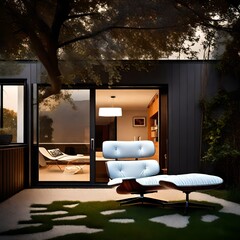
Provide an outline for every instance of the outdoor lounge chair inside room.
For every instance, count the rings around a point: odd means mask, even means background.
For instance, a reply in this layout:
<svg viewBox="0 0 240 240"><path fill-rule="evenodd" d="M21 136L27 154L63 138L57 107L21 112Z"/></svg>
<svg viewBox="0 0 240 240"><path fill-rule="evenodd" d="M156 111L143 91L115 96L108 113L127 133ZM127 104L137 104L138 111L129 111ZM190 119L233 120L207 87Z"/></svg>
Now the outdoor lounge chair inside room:
<svg viewBox="0 0 240 240"><path fill-rule="evenodd" d="M138 183L137 179L152 176L159 174L160 170L159 163L155 160L150 159L140 160L137 159L141 158L147 158L151 156L155 153L154 145L152 141L104 141L103 144L103 157L110 159L114 159L117 161L106 161L106 166L107 170L110 180L107 185L113 186L117 186L116 191L120 194L137 194L141 196L120 200L121 205L126 204L144 203L161 204L166 202L161 200L145 197L144 194L156 192L162 187L159 185L159 181L155 181L156 185L152 184L149 186L144 186ZM118 160L123 158L125 160Z"/></svg>
<svg viewBox="0 0 240 240"><path fill-rule="evenodd" d="M189 203L189 193L196 191L217 188L223 184L223 179L217 176L198 173L193 173L174 175L159 174L160 168L159 163L155 160L124 160L118 161L110 161L106 162L107 171L110 179L107 185L113 186L117 186L116 191L120 194L125 194L130 193L135 194L140 193L140 199L136 198L129 201L123 201L123 203L133 203L145 200L143 194L159 190L165 188L170 188L182 191L186 194L185 202L174 204L171 205L176 206L184 206L186 212L190 206L199 207L208 207L210 206L199 204ZM117 159L121 158L132 157L130 158L146 157L154 154L155 151L153 142L149 141L107 141L103 143L103 153L104 157ZM159 200L163 203L165 202Z"/></svg>
<svg viewBox="0 0 240 240"><path fill-rule="evenodd" d="M69 164L70 162L83 159L83 155L79 154L75 155L69 155L64 153L58 149L59 148L47 150L47 149L43 147L39 147L39 162L40 166L47 166L46 160L51 162L57 165L60 170L63 171L59 165L64 162L65 164Z"/></svg>

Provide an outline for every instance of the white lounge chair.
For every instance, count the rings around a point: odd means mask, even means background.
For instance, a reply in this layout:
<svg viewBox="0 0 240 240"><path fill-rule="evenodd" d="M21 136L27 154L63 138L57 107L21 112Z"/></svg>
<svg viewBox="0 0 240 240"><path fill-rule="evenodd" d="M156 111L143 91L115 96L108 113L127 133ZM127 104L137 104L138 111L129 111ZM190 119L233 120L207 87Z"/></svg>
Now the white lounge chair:
<svg viewBox="0 0 240 240"><path fill-rule="evenodd" d="M103 143L103 157L115 159L117 161L110 161L106 162L107 171L110 179L107 185L113 186L117 186L117 192L120 194L140 194L140 198L135 198L128 201L123 201L123 203L130 203L145 202L144 194L166 188L171 188L183 191L186 195L186 199L184 203L178 204L178 206L185 206L186 212L189 206L201 207L205 205L189 203L189 193L200 190L212 189L218 187L223 183L223 179L217 176L198 173L191 173L175 175L169 175L159 174L160 167L158 161L150 159L146 160L117 160L123 158L137 158L148 157L154 154L155 150L153 142L149 141L107 141ZM152 201L146 198L147 202L151 202ZM153 201L157 202L157 199Z"/></svg>
<svg viewBox="0 0 240 240"><path fill-rule="evenodd" d="M138 183L138 179L154 177L159 174L160 170L159 163L155 160L149 159L145 159L155 154L155 150L154 145L152 141L104 141L103 144L103 157L110 159L114 159L117 161L107 161L106 164L107 171L110 179L107 185L113 186L117 186L116 193L123 194L137 194L141 196L125 199L120 200L121 204L149 203L156 204L162 204L167 202L157 199L150 198L143 196L148 193L152 193L162 188L159 183L159 181L155 181L155 184L148 184L144 186ZM128 160L131 159L138 159L140 158L146 158L143 160ZM121 160L123 158L126 160Z"/></svg>
<svg viewBox="0 0 240 240"><path fill-rule="evenodd" d="M83 159L84 155L79 154L75 155L69 155L64 153L58 149L59 148L47 150L47 149L43 147L39 147L39 163L41 166L45 166L47 165L46 160L50 161L58 166L58 168L62 171L63 171L59 165L61 163L65 162L65 164L69 164L70 162Z"/></svg>

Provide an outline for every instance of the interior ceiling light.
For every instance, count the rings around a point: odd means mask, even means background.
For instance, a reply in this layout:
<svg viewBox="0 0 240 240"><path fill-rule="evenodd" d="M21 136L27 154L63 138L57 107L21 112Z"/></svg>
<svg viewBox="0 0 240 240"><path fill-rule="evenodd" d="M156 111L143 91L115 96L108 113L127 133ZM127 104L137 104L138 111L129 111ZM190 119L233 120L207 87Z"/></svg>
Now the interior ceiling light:
<svg viewBox="0 0 240 240"><path fill-rule="evenodd" d="M104 117L117 117L122 116L122 108L120 107L114 107L113 100L114 102L115 96L111 96L112 102L112 106L110 107L100 107L99 110L99 116Z"/></svg>

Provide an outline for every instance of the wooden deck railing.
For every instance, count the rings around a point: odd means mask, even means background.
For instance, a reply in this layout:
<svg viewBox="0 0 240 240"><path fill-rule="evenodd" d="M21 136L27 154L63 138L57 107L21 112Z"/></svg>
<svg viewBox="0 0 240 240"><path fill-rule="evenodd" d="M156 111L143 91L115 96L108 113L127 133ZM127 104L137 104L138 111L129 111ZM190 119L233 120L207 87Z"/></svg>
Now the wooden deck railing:
<svg viewBox="0 0 240 240"><path fill-rule="evenodd" d="M12 196L18 192L24 189L24 160L26 147L24 146L18 146L11 145L7 146L1 146L0 149L0 201L2 201Z"/></svg>

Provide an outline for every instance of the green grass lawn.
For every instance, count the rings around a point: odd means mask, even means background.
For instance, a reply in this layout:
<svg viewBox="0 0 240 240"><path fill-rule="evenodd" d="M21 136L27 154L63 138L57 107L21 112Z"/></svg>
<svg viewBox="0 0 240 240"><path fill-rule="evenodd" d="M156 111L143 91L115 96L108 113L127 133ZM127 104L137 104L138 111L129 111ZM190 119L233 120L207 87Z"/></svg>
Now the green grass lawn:
<svg viewBox="0 0 240 240"><path fill-rule="evenodd" d="M98 202L81 202L57 201L47 205L43 204L32 205L31 210L31 219L21 219L20 223L27 226L17 229L13 229L4 234L13 235L28 234L30 240L34 233L50 231L53 227L76 226L80 226L84 225L89 228L100 229L100 232L90 234L84 233L77 233L65 234L51 239L72 240L76 239L113 240L121 240L136 239L147 240L152 239L183 240L193 239L210 240L235 240L239 239L238 233L239 231L240 216L233 214L220 212L221 206L216 204L214 209L190 209L186 216L183 208L164 207L151 205L143 205L121 206L116 201ZM187 225L177 228L158 222L150 220L164 216L174 216L170 223L172 225L176 216L187 221ZM65 221L63 217L76 215L87 216L83 218ZM211 222L206 222L201 219L207 215L213 216L217 219ZM129 223L119 223L112 220L129 219L133 221ZM66 213L55 215L49 214L54 211L66 211ZM102 214L102 211L119 210L108 215ZM34 223L40 223L40 226L28 226ZM226 194L217 190L213 194ZM38 213L44 213L44 215L38 215ZM69 204L75 206L70 208ZM57 221L53 219L60 217ZM177 221L178 225L180 220Z"/></svg>
<svg viewBox="0 0 240 240"><path fill-rule="evenodd" d="M210 195L214 196L218 198L220 198L240 204L240 189L236 188L231 188L227 189L218 189L203 191L203 193L206 193Z"/></svg>

